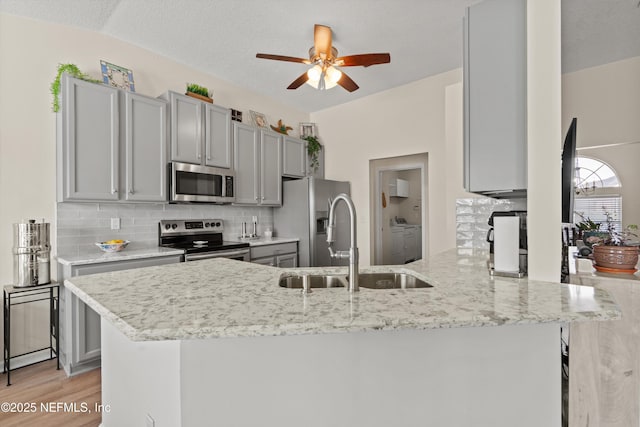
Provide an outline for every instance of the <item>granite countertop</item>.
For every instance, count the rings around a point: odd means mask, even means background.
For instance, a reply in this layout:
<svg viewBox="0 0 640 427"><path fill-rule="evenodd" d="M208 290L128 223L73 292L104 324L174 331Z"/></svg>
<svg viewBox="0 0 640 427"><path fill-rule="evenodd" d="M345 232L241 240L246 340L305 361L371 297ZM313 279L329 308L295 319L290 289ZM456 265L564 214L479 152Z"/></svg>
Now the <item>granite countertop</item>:
<svg viewBox="0 0 640 427"><path fill-rule="evenodd" d="M432 284L434 288L397 290L378 290L362 288L359 293L351 294L344 288L314 289L312 294L305 295L298 289L279 288L278 280L281 274L325 272L346 273L346 267L283 269L226 259L215 259L76 277L66 280L65 285L82 300L131 339L136 341L331 333L355 331L468 327L618 319L622 313L606 291L588 287L508 278L491 278L486 267L486 255L467 255L453 249L437 257L401 266L382 266L362 268L360 272L393 270L413 273Z"/></svg>
<svg viewBox="0 0 640 427"><path fill-rule="evenodd" d="M57 254L56 258L59 263L65 265L81 265L120 261L147 258L160 257L174 255L183 255L185 250L148 245L136 246L131 244L120 252L108 253L102 251L96 246L91 246L79 254Z"/></svg>

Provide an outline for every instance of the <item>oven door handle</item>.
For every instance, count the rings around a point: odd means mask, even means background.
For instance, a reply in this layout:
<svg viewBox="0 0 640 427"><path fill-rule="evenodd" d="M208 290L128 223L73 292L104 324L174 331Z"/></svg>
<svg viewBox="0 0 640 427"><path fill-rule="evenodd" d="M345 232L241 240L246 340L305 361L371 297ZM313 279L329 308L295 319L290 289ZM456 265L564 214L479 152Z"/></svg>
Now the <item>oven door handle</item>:
<svg viewBox="0 0 640 427"><path fill-rule="evenodd" d="M232 251L225 251L206 254L196 255L197 254L191 255L185 255L185 261L190 261L206 259L236 256L245 255L249 253L249 249L242 249L244 250Z"/></svg>

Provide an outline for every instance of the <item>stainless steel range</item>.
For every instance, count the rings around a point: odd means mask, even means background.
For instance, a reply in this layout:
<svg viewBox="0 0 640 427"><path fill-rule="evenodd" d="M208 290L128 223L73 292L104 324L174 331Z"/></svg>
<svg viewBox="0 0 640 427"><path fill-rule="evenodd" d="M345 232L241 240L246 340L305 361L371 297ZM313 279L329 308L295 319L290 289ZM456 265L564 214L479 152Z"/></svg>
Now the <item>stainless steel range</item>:
<svg viewBox="0 0 640 427"><path fill-rule="evenodd" d="M197 260L222 257L244 261L250 261L249 243L243 242L232 242L223 240L223 219L206 219L202 220L161 220L159 224L159 246L185 250L184 261L193 261Z"/></svg>

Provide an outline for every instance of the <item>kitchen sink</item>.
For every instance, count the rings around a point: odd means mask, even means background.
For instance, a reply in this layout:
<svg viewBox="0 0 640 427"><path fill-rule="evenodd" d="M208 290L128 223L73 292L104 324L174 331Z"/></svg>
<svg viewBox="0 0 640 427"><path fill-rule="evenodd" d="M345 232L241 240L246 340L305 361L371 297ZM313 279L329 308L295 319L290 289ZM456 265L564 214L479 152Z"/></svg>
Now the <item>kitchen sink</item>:
<svg viewBox="0 0 640 427"><path fill-rule="evenodd" d="M426 282L412 275L404 273L363 273L359 275L359 287L373 289L401 289L424 288L434 287Z"/></svg>
<svg viewBox="0 0 640 427"><path fill-rule="evenodd" d="M429 288L434 286L412 275L404 273L363 273L359 275L359 287L373 289L400 289ZM347 286L348 281L348 277L343 275L308 275L310 288L330 288L343 287ZM297 275L285 275L280 276L279 286L292 289L303 289L303 276Z"/></svg>
<svg viewBox="0 0 640 427"><path fill-rule="evenodd" d="M346 287L346 276L342 275L308 275L310 288L327 288ZM303 276L298 276L284 275L280 277L279 283L280 287L295 289L303 289Z"/></svg>

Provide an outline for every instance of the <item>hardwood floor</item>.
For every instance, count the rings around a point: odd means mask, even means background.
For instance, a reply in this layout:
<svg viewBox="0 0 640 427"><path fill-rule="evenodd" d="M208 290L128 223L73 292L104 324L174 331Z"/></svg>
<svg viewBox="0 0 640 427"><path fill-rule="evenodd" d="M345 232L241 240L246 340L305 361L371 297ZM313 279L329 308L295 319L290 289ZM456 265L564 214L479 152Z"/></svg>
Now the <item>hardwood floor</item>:
<svg viewBox="0 0 640 427"><path fill-rule="evenodd" d="M101 413L94 408L101 403L101 385L100 368L92 371L69 378L62 369L56 371L56 361L52 360L16 370L11 372L11 386L6 386L6 374L0 375L0 426L5 427L19 426L24 427L30 426L63 427L94 427L99 425L101 421ZM7 412L5 407L10 406L14 411L26 405L30 412Z"/></svg>

